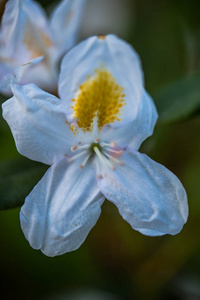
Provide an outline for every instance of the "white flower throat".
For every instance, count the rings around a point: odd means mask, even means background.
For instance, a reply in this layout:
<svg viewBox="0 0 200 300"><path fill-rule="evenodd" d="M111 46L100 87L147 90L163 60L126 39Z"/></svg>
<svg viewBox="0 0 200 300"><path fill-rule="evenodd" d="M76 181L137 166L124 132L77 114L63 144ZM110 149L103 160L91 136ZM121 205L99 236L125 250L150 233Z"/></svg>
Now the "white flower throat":
<svg viewBox="0 0 200 300"><path fill-rule="evenodd" d="M77 97L71 100L73 104L71 108L73 112L73 117L76 121L70 124L70 128L75 136L78 137L80 130L84 134L89 135L94 137L100 135L98 134L105 125L115 122L121 121L121 113L123 110L123 106L126 105L125 99L124 88L118 84L112 74L101 66L99 69L95 69L93 76L88 76L85 82L80 85L78 90ZM77 153L69 157L69 161L73 162L76 158L83 157L83 160L79 167L82 168L86 165L89 160L97 158L97 165L106 166L114 170L117 164L123 165L123 162L119 159L123 152L122 149L119 149L114 142L106 143L98 138L94 138L90 143L79 142L78 144L71 147L71 151Z"/></svg>

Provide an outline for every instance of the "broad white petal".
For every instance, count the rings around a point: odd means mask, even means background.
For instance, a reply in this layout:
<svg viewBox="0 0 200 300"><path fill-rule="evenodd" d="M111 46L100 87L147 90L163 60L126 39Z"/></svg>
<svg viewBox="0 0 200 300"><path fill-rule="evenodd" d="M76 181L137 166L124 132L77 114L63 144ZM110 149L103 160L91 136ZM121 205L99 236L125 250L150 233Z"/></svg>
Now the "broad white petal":
<svg viewBox="0 0 200 300"><path fill-rule="evenodd" d="M42 179L35 187L26 199L25 203L21 209L20 218L22 229L31 246L35 249L40 249L45 254L49 256L54 256L75 250L83 243L89 232L96 223L101 213L101 206L104 200L103 196L100 192L96 183L96 179L93 168L88 164L82 169L79 168L80 161L76 161L68 166L66 159L62 159L52 166L51 166Z"/></svg>
<svg viewBox="0 0 200 300"><path fill-rule="evenodd" d="M27 13L30 23L30 25L28 22L27 26L31 25L24 31L25 35L23 40L25 44L28 48L36 47L36 42L38 51L42 50L40 51L44 52L40 55L43 55L49 51L51 51L54 46L52 35L50 28L50 25L45 12L40 4L35 1L29 0L25 0L23 6L23 10ZM26 38L26 34L28 38L27 40ZM30 46L29 42L30 40L31 44Z"/></svg>
<svg viewBox="0 0 200 300"><path fill-rule="evenodd" d="M45 33L48 35L50 35L49 24L46 13L43 8L39 3L40 2L29 0L23 0L23 9L25 10L29 17L31 22L38 28L39 28Z"/></svg>
<svg viewBox="0 0 200 300"><path fill-rule="evenodd" d="M4 102L2 106L3 110L3 116L8 123L10 127L14 137L18 151L23 155L31 159L47 164L51 164L62 157L67 153L70 153L70 148L74 143L74 136L68 125L66 122L66 118L61 109L60 100L54 96L43 91L33 84L23 86L17 85L12 86L14 97Z"/></svg>
<svg viewBox="0 0 200 300"><path fill-rule="evenodd" d="M146 91L143 88L143 94L138 113L136 117L132 122L125 126L116 129L109 126L105 127L100 133L99 139L105 142L109 143L111 141L115 142L118 147L123 148L128 146L137 150L140 146L143 141L153 133L154 127L157 120L158 115L153 101Z"/></svg>
<svg viewBox="0 0 200 300"><path fill-rule="evenodd" d="M51 17L50 22L50 26L54 42L57 47L60 56L61 55L65 53L75 44L77 32L81 21L81 18L84 7L86 0L62 0L58 5L54 11Z"/></svg>
<svg viewBox="0 0 200 300"><path fill-rule="evenodd" d="M13 67L11 73L15 73L15 68L27 63L28 62L33 59L43 56L44 60L36 65L31 66L30 72L25 72L25 69L23 69L24 76L20 76L21 78L20 83L24 84L31 83L31 82L46 90L55 92L57 85L58 72L57 68L56 51L53 43L46 16L42 8L38 3L31 0L9 0L7 3L2 22L1 41L5 58L7 61L12 60ZM2 89L6 90L7 82L11 81L12 75L9 74L2 84Z"/></svg>
<svg viewBox="0 0 200 300"><path fill-rule="evenodd" d="M53 46L44 13L39 5L33 1L29 0L9 0L6 5L5 11L2 20L2 29L1 36L3 41L7 56L14 59L20 65L26 63L32 59L46 54L46 48Z"/></svg>
<svg viewBox="0 0 200 300"><path fill-rule="evenodd" d="M135 229L144 234L151 235L176 234L180 231L187 220L188 214L188 209L187 196L184 188L178 178L171 172L163 166L153 161L147 156L136 151L127 150L121 158L125 164L124 166L117 166L114 171L105 168L101 171L102 179L98 179L98 184L102 193L104 194L106 198L115 204L123 218Z"/></svg>
<svg viewBox="0 0 200 300"><path fill-rule="evenodd" d="M105 70L110 74L108 78L112 78L116 84L122 88L126 105L124 105L120 111L120 121L115 120L111 125L117 127L121 126L133 120L137 114L141 99L143 87L143 74L141 69L139 57L135 51L130 45L113 35L109 35L104 37L91 37L72 49L68 54L66 54L61 64L61 71L59 81L59 93L61 97L66 103L65 104L69 113L68 117L70 122L74 117L74 110L70 107L75 103L71 100L78 98L77 97L80 92L80 85L84 85L88 78L92 80L97 76L96 73L99 70ZM99 83L101 92L104 88L104 85ZM112 87L111 79L109 83Z"/></svg>
<svg viewBox="0 0 200 300"><path fill-rule="evenodd" d="M19 65L24 63L30 59L30 58L22 42L23 40L23 36L22 32L24 31L25 25L27 21L27 15L23 13L22 8L22 1L18 0L9 0L6 4L4 13L2 17L1 32L1 36L3 44L4 50L7 53L7 57L14 59L18 56L19 64Z"/></svg>
<svg viewBox="0 0 200 300"><path fill-rule="evenodd" d="M24 10L23 6L25 1L19 0L9 0L6 4L4 13L2 19L2 38L7 56L17 61L19 65L23 64L30 60L31 56L29 52L24 43L25 30L27 30L27 25L30 21L28 15Z"/></svg>

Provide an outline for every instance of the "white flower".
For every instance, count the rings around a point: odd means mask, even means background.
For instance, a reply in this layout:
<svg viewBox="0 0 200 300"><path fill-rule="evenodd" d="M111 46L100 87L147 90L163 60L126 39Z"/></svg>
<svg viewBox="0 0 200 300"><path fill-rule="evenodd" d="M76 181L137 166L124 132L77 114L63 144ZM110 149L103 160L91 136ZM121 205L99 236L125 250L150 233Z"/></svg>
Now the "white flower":
<svg viewBox="0 0 200 300"><path fill-rule="evenodd" d="M106 198L115 204L123 218L135 229L146 235L153 236L167 234L177 234L182 228L187 219L188 209L186 192L178 178L163 166L153 161L147 156L137 151L143 141L152 133L157 117L157 113L152 100L143 87L143 78L139 58L133 49L126 43L112 35L89 38L70 51L64 58L61 65L61 72L59 80L59 92L61 100L41 90L33 84L23 86L13 85L12 89L14 96L3 104L3 115L10 126L19 152L28 158L51 165L47 172L26 199L20 213L21 227L32 248L39 249L48 256L54 256L77 249L83 242L91 229L98 220L101 210L101 205Z"/></svg>
<svg viewBox="0 0 200 300"><path fill-rule="evenodd" d="M57 86L58 68L58 64L61 57L65 53L74 45L78 29L85 0L64 0L57 6L48 20L42 8L37 2L30 0L9 0L6 5L5 11L2 20L0 35L0 91L6 94L10 94L10 84L15 82L28 83L32 82L37 84L41 87L48 90L54 91ZM42 57L42 62L31 66L29 63L34 64L37 57Z"/></svg>

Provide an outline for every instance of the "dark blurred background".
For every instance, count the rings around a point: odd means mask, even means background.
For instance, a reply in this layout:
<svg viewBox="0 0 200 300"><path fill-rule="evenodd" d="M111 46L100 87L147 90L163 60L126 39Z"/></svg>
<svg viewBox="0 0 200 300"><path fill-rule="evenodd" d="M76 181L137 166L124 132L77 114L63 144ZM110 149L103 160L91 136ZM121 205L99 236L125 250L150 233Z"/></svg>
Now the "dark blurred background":
<svg viewBox="0 0 200 300"><path fill-rule="evenodd" d="M154 135L144 142L140 150L146 153L153 159L167 167L179 177L187 191L190 211L189 219L181 233L175 236L147 237L135 231L123 220L114 206L107 201L103 204L101 216L97 224L92 230L85 242L77 251L53 258L46 257L42 253L31 248L22 233L19 222L19 208L0 211L0 231L1 299L108 300L157 299L200 300L200 135L200 30L200 0L183 1L169 0L88 0L85 10L79 36L79 41L93 34L114 33L132 44L141 57L144 72L146 89L154 99L161 117L156 127ZM20 187L14 174L32 167L31 162L19 156L7 124L0 118L0 170L1 198L4 190L15 193ZM41 174L36 176L32 173L32 186L24 187L26 196L45 171L45 167L41 166ZM41 5L49 12L58 1L40 0ZM0 1L0 13L3 13L5 1ZM21 204L25 198L21 198Z"/></svg>

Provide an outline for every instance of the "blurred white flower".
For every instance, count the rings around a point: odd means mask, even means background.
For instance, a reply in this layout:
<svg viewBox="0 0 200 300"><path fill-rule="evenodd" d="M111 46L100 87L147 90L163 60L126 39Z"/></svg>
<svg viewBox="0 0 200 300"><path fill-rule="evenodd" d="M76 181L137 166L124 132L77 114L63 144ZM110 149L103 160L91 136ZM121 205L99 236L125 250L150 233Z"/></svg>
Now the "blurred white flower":
<svg viewBox="0 0 200 300"><path fill-rule="evenodd" d="M61 58L74 44L76 40L77 31L80 23L81 17L85 2L85 0L64 0L59 3L48 20L46 15L42 8L37 2L30 0L9 0L6 5L5 11L2 20L0 35L0 91L6 94L10 94L10 84L15 82L28 83L34 83L48 91L55 91L57 84L59 70L58 66ZM41 57L42 61L39 63L34 59Z"/></svg>
<svg viewBox="0 0 200 300"><path fill-rule="evenodd" d="M144 89L143 82L143 76L138 56L132 47L123 41L112 35L91 37L74 48L65 56L61 64L61 71L59 79L59 92L61 100L41 90L33 84L22 86L13 84L12 89L14 96L3 104L3 115L11 129L19 152L30 159L42 162L51 166L43 177L26 199L20 213L21 227L32 248L39 249L48 256L60 255L76 249L82 244L92 227L96 224L101 212L101 205L106 198L115 204L123 218L135 229L144 234L152 236L167 234L177 234L182 228L187 219L188 209L186 192L178 178L163 166L155 162L145 155L137 151L144 140L152 134L157 117L157 113L153 101Z"/></svg>

